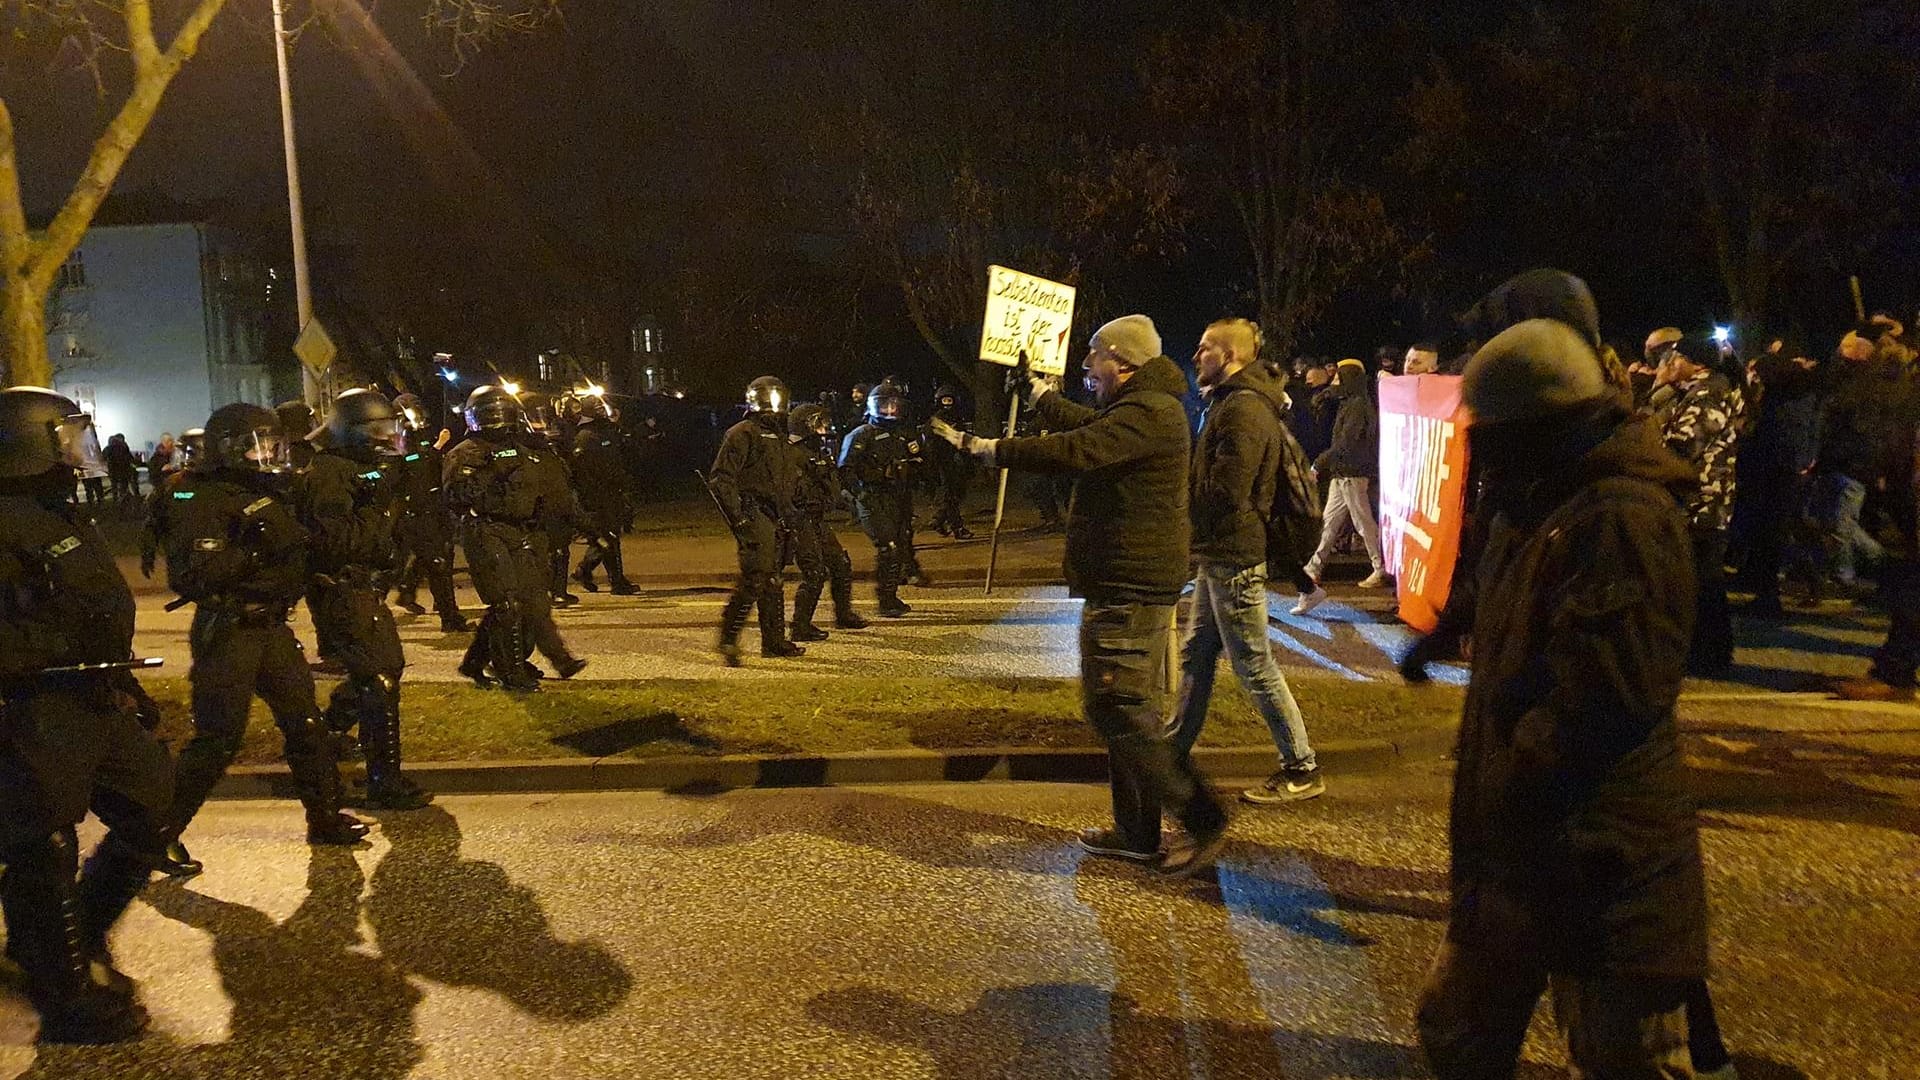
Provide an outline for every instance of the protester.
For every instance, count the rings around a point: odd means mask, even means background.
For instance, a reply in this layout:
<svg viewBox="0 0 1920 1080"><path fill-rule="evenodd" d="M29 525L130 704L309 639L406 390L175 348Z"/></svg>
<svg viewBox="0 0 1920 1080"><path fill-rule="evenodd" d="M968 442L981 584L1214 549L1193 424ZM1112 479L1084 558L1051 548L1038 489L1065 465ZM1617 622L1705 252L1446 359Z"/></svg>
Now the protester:
<svg viewBox="0 0 1920 1080"><path fill-rule="evenodd" d="M176 450L174 436L170 433L163 433L159 441L149 452L146 459L149 487L157 489L162 483L171 466Z"/></svg>
<svg viewBox="0 0 1920 1080"><path fill-rule="evenodd" d="M1408 349L1404 358L1402 373L1411 376L1434 374L1440 371L1440 354L1438 346L1430 342L1423 342L1413 345Z"/></svg>
<svg viewBox="0 0 1920 1080"><path fill-rule="evenodd" d="M1810 513L1824 531L1826 558L1821 574L1809 584L1816 599L1823 579L1828 576L1847 590L1855 586L1861 562L1877 562L1883 554L1881 545L1861 524L1869 493L1881 487L1886 479L1889 454L1894 451L1897 417L1908 379L1901 362L1878 343L1879 328L1864 323L1845 335L1838 346L1839 359L1829 365L1834 371L1820 417L1820 442L1813 473Z"/></svg>
<svg viewBox="0 0 1920 1080"><path fill-rule="evenodd" d="M1789 347L1762 356L1752 362L1752 382L1758 401L1748 403L1756 419L1739 456L1743 475L1736 496L1736 518L1743 518L1745 553L1739 582L1755 595L1744 614L1771 619L1783 614L1780 596L1781 580L1789 544L1804 514L1808 493L1807 475L1817 456L1821 382L1825 377L1823 367L1797 349Z"/></svg>
<svg viewBox="0 0 1920 1080"><path fill-rule="evenodd" d="M1691 1076L1685 999L1706 973L1706 902L1697 821L1687 793L1674 716L1695 603L1687 521L1677 501L1691 496L1695 477L1661 447L1652 422L1631 419L1621 396L1606 381L1593 345L1563 322L1535 318L1506 330L1482 347L1464 376L1463 398L1475 417L1471 448L1487 469L1488 540L1477 578L1474 667L1459 739L1451 825L1450 925L1417 1010L1421 1041L1441 1080L1510 1076L1539 994L1550 989L1576 1072L1593 1076Z"/></svg>
<svg viewBox="0 0 1920 1080"><path fill-rule="evenodd" d="M1175 605L1187 580L1190 533L1188 502L1189 431L1181 398L1188 384L1178 368L1161 353L1161 337L1148 316L1129 315L1105 324L1093 334L1085 364L1098 407L1070 403L1038 377L1031 381L1035 407L1052 434L985 440L939 424L934 431L990 466L1076 476L1067 529L1065 569L1070 591L1084 598L1079 635L1083 703L1088 721L1108 746L1115 826L1083 832L1080 844L1091 853L1153 865L1166 874L1189 875L1208 865L1224 840L1228 816L1189 761L1164 739L1167 687L1166 666ZM1161 849L1162 810L1177 817L1189 835Z"/></svg>
<svg viewBox="0 0 1920 1080"><path fill-rule="evenodd" d="M1198 738L1207 715L1220 654L1225 650L1235 675L1259 708L1278 750L1280 767L1261 785L1242 792L1246 802L1269 804L1315 798L1325 790L1299 707L1273 655L1267 632L1268 519L1288 458L1284 444L1292 439L1280 421L1286 409L1280 388L1256 360L1260 346L1259 327L1244 318L1214 322L1205 330L1194 358L1199 387L1209 402L1193 456L1189 502L1196 573L1193 583L1191 627L1183 645L1181 683L1170 737L1177 752L1187 755ZM1310 579L1295 586L1311 591Z"/></svg>
<svg viewBox="0 0 1920 1080"><path fill-rule="evenodd" d="M142 498L138 476L138 460L131 449L124 434L114 434L102 452L114 500L123 503Z"/></svg>
<svg viewBox="0 0 1920 1080"><path fill-rule="evenodd" d="M1371 565L1371 573L1358 583L1361 588L1380 588L1389 580L1384 568L1378 521L1371 497L1371 485L1378 472L1379 439L1377 410L1368 388L1364 364L1357 359L1346 359L1337 364L1337 382L1328 392L1337 403L1330 447L1315 460L1315 471L1331 476L1320 546L1304 568L1315 587L1301 594L1292 614L1306 615L1327 598L1320 583L1325 565L1349 527L1359 533Z"/></svg>
<svg viewBox="0 0 1920 1080"><path fill-rule="evenodd" d="M1735 485L1738 427L1743 411L1742 391L1713 369L1719 358L1714 342L1686 337L1670 350L1655 379L1656 398L1662 389L1672 392L1659 414L1664 445L1691 468L1698 485L1686 502L1697 586L1697 611L1688 667L1691 674L1709 675L1729 667L1733 660L1733 639L1724 570Z"/></svg>

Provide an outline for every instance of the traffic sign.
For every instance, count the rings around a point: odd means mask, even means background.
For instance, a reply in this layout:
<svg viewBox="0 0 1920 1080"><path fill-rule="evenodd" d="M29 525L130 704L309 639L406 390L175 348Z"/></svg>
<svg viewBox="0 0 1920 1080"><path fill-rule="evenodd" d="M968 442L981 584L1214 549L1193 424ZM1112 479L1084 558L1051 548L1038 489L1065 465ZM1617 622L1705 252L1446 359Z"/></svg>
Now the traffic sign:
<svg viewBox="0 0 1920 1080"><path fill-rule="evenodd" d="M338 349L317 317L310 320L302 330L293 346L294 353L316 380L324 378L338 354Z"/></svg>

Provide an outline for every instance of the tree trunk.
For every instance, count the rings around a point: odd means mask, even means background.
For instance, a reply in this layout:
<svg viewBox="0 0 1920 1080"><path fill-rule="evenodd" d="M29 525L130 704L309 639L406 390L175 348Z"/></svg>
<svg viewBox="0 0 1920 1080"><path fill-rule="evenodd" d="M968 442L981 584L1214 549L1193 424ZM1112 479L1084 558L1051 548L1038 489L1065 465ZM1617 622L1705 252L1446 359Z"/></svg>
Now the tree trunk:
<svg viewBox="0 0 1920 1080"><path fill-rule="evenodd" d="M52 387L53 374L47 348L45 317L46 295L20 273L8 273L5 278L4 291L0 296L0 366L0 385L23 385Z"/></svg>

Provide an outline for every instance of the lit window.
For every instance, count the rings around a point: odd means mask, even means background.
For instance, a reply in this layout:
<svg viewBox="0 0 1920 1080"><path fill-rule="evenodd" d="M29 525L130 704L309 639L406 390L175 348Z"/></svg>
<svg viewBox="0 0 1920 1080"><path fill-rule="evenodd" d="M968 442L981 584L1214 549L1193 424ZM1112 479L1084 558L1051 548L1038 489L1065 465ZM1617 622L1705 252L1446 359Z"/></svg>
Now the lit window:
<svg viewBox="0 0 1920 1080"><path fill-rule="evenodd" d="M87 283L82 250L76 249L59 269L56 276L56 288L71 288L84 287Z"/></svg>

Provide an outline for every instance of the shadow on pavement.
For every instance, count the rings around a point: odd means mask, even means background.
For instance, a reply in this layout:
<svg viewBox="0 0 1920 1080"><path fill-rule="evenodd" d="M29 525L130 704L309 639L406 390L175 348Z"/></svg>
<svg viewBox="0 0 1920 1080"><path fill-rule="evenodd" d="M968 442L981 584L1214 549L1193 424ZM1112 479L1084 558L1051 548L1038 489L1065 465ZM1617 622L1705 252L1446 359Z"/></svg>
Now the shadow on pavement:
<svg viewBox="0 0 1920 1080"><path fill-rule="evenodd" d="M1721 726L1691 730L1685 744L1688 756L1707 765L1690 769L1693 788L1703 810L1793 817L1809 821L1870 825L1920 836L1920 809L1898 795L1853 781L1850 776L1907 780L1920 779L1920 756L1869 750L1812 734L1765 728ZM1863 729L1846 734L1872 734Z"/></svg>
<svg viewBox="0 0 1920 1080"><path fill-rule="evenodd" d="M406 971L449 985L494 991L523 1011L544 1021L583 1022L611 1012L632 990L632 976L609 949L593 941L570 942L557 939L533 890L513 883L497 863L460 858L461 829L451 813L435 805L422 810L380 815L382 830L393 845L374 871L366 909L381 956Z"/></svg>
<svg viewBox="0 0 1920 1080"><path fill-rule="evenodd" d="M1230 842L1221 857L1230 867L1231 898L1218 881L1166 882L1143 870L1108 860L1085 858L1075 844L1076 832L1006 816L874 792L816 790L793 795L770 793L731 805L725 818L677 836L636 838L634 842L670 849L709 849L748 843L780 833L800 833L887 852L896 857L939 868L974 868L1128 881L1146 892L1187 897L1223 911L1226 907L1335 945L1364 945L1368 941L1345 930L1331 916L1338 910L1400 916L1428 922L1445 919L1445 872L1371 866L1308 849ZM705 798L711 791L688 791L685 795Z"/></svg>
<svg viewBox="0 0 1920 1080"><path fill-rule="evenodd" d="M588 757L605 757L623 753L646 744L665 741L683 744L700 749L718 751L722 744L710 736L689 728L682 717L665 710L625 719L555 737L551 743ZM564 702L549 703L543 700L530 705L536 717L543 713L567 714L568 710Z"/></svg>
<svg viewBox="0 0 1920 1080"><path fill-rule="evenodd" d="M192 1045L153 1035L133 1044L101 1048L44 1047L25 1077L40 1080L87 1077L260 1078L354 1077L363 1080L400 1080L425 1058L414 1031L413 1012L423 996L391 961L359 952L359 904L364 878L352 852L340 848L314 847L308 875L309 894L292 916L278 924L259 911L165 882L149 889L142 898L164 916L212 935L214 963L224 991L233 1004L230 1038L218 1044Z"/></svg>
<svg viewBox="0 0 1920 1080"><path fill-rule="evenodd" d="M459 824L447 810L433 808L381 817L392 848L377 865L363 903L366 878L350 849L312 847L307 896L289 919L277 924L258 910L160 881L141 896L163 916L212 935L215 967L233 1009L230 1038L215 1045L192 1045L153 1035L133 1044L101 1048L46 1047L24 1077L34 1080L164 1078L168 1080L311 1080L401 1080L426 1058L414 1028L414 1012L424 996L409 977L498 993L527 1015L546 1021L577 1023L603 1016L631 993L632 976L609 950L595 943L557 940L533 891L514 884L496 863L461 859ZM373 927L377 953L362 951L362 912Z"/></svg>

